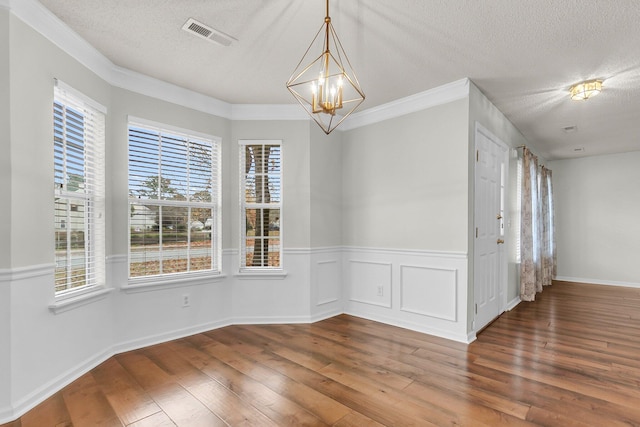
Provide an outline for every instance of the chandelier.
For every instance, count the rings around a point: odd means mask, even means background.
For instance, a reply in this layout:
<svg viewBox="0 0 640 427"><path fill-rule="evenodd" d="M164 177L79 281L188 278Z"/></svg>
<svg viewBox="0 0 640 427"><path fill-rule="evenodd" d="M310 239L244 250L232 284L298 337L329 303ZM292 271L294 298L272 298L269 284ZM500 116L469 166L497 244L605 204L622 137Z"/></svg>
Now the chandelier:
<svg viewBox="0 0 640 427"><path fill-rule="evenodd" d="M326 14L324 22L286 84L287 88L295 97L312 119L328 134L332 131L341 123L364 101L365 97L347 56L331 22L329 14L329 0L326 0Z"/></svg>

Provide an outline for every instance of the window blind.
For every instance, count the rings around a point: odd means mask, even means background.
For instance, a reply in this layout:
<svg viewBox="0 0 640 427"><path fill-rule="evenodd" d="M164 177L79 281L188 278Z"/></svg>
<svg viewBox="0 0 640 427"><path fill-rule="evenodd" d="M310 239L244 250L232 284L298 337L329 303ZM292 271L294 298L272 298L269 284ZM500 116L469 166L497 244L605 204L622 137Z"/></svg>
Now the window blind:
<svg viewBox="0 0 640 427"><path fill-rule="evenodd" d="M56 293L105 284L105 229L104 212L105 208L104 171L105 119L106 108L91 100L60 81L56 81L54 88L53 119L54 167L54 213L55 235L55 289Z"/></svg>
<svg viewBox="0 0 640 427"><path fill-rule="evenodd" d="M282 249L281 239L282 221L281 215L282 193L282 162L281 141L270 141L242 140L240 146L241 196L242 231L240 264L242 269L281 269Z"/></svg>
<svg viewBox="0 0 640 427"><path fill-rule="evenodd" d="M220 269L220 140L212 136L204 136L139 120L129 122L129 194L130 224L129 257L130 277L137 277Z"/></svg>

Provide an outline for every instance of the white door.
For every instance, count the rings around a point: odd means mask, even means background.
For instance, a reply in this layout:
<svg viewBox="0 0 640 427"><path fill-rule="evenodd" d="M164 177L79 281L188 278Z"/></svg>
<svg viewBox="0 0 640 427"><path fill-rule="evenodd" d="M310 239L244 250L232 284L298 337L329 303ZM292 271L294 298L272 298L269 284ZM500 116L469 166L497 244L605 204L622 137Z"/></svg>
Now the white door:
<svg viewBox="0 0 640 427"><path fill-rule="evenodd" d="M474 330L479 331L503 312L503 300L506 284L506 278L503 274L504 246L504 204L507 158L507 147L477 124L475 137L476 149L475 176L475 227L474 272L474 295L475 307Z"/></svg>

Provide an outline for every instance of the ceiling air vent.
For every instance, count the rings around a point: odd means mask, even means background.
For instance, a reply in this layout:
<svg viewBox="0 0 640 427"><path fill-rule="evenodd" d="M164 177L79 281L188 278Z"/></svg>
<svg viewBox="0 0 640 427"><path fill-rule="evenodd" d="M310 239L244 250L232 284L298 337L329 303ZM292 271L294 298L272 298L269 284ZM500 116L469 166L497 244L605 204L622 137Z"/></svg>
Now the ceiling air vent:
<svg viewBox="0 0 640 427"><path fill-rule="evenodd" d="M189 18L182 27L182 29L200 38L225 46L231 45L236 39L220 31L214 29L192 18Z"/></svg>

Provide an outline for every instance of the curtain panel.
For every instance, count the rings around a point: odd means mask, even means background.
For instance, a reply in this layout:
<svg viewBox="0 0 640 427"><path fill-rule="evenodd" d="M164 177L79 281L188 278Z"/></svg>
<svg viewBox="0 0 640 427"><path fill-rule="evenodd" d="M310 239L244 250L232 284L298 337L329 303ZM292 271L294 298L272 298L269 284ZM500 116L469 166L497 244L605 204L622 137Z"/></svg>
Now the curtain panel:
<svg viewBox="0 0 640 427"><path fill-rule="evenodd" d="M544 166L539 167L537 158L528 148L524 146L522 162L521 214L520 245L521 261L520 268L521 300L526 301L534 301L537 293L542 292L544 286L551 286L556 270L555 239L554 227L552 177L551 171Z"/></svg>

